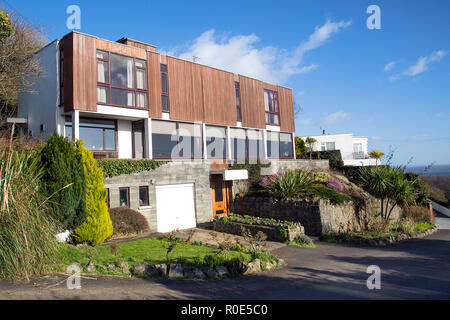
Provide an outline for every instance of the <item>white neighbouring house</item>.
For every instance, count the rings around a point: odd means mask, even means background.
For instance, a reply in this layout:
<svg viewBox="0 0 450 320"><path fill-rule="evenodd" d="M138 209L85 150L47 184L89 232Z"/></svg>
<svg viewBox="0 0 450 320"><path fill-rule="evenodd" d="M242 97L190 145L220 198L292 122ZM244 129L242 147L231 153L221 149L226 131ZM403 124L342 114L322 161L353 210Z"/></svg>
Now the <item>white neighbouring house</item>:
<svg viewBox="0 0 450 320"><path fill-rule="evenodd" d="M368 137L359 137L353 136L353 133L333 134L327 134L323 133L322 135L318 135L300 136L305 142L308 137L314 138L316 141L312 147L312 151L321 151L340 150L344 165L349 166L363 166L376 165L376 159L369 156L368 151Z"/></svg>

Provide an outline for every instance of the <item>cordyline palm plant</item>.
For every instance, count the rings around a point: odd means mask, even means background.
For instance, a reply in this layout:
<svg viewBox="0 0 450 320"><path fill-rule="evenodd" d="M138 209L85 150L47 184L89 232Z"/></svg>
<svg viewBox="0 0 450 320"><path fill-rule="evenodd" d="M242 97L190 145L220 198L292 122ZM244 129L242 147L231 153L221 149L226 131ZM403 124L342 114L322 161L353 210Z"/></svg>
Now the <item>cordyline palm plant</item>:
<svg viewBox="0 0 450 320"><path fill-rule="evenodd" d="M263 178L262 185L271 192L278 196L282 197L291 198L296 197L300 192L304 191L314 182L313 175L309 171L297 170L289 170L284 173L282 173Z"/></svg>
<svg viewBox="0 0 450 320"><path fill-rule="evenodd" d="M396 206L405 206L415 203L415 198L412 183L405 178L401 168L391 168L387 166L378 166L374 167L362 167L360 170L361 183L364 189L377 198L381 200L381 216L388 221L393 211Z"/></svg>

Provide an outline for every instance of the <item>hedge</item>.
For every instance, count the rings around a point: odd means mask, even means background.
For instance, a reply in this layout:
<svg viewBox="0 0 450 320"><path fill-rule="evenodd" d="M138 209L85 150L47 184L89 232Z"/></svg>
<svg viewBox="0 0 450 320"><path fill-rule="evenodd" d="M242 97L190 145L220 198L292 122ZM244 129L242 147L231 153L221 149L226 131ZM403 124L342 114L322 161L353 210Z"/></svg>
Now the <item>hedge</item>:
<svg viewBox="0 0 450 320"><path fill-rule="evenodd" d="M97 159L98 166L102 168L105 177L110 177L117 176L123 174L128 174L137 173L145 171L150 171L155 169L167 163L167 161L158 161L150 159L142 159L138 160L128 159Z"/></svg>

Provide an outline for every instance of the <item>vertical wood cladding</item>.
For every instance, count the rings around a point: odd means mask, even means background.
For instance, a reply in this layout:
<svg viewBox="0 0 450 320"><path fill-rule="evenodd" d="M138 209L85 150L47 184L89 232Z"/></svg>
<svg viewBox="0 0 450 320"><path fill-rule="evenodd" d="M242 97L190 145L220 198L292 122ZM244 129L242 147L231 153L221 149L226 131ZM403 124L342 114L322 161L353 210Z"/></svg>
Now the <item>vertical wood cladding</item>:
<svg viewBox="0 0 450 320"><path fill-rule="evenodd" d="M203 121L204 116L203 109L202 94L201 71L198 65L172 57L167 57L169 97L170 118L175 120L198 121Z"/></svg>
<svg viewBox="0 0 450 320"><path fill-rule="evenodd" d="M280 127L281 131L295 132L295 122L293 108L293 104L292 89L290 89L278 86L279 107L280 111Z"/></svg>
<svg viewBox="0 0 450 320"><path fill-rule="evenodd" d="M265 119L264 98L263 94L264 90L263 86L263 82L243 76L239 76L240 87L241 101L242 123L243 127L249 127L265 129Z"/></svg>
<svg viewBox="0 0 450 320"><path fill-rule="evenodd" d="M96 42L95 38L75 33L72 33L70 37L66 40L72 45L72 54L71 58L72 72L68 74L71 78L73 95L68 97L71 101L68 106L76 110L97 111L97 102L96 55Z"/></svg>
<svg viewBox="0 0 450 320"><path fill-rule="evenodd" d="M209 123L227 125L236 125L237 118L236 115L236 104L234 84L234 74L209 67L201 66L202 70L203 101L204 105L204 122Z"/></svg>
<svg viewBox="0 0 450 320"><path fill-rule="evenodd" d="M147 60L148 86L149 112L149 116L153 118L162 118L161 93L161 85L160 62L160 55L152 52L147 52Z"/></svg>

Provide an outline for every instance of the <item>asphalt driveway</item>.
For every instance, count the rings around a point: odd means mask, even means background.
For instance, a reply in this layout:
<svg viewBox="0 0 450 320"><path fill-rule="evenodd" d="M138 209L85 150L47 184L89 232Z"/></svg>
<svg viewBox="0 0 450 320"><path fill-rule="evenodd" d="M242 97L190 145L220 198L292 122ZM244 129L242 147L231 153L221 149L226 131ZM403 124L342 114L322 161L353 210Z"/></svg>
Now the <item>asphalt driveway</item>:
<svg viewBox="0 0 450 320"><path fill-rule="evenodd" d="M450 299L450 230L441 230L425 239L415 239L384 248L357 247L323 243L318 243L317 248L313 249L288 246L277 249L273 252L288 261L288 267L282 269L251 276L216 281L184 280L139 280L100 278L95 280L81 279L81 290L68 290L64 278L52 276L38 279L29 284L14 284L0 281L0 299L187 299ZM366 281L369 276L366 272L368 265L378 265L381 270L381 290L367 290Z"/></svg>

